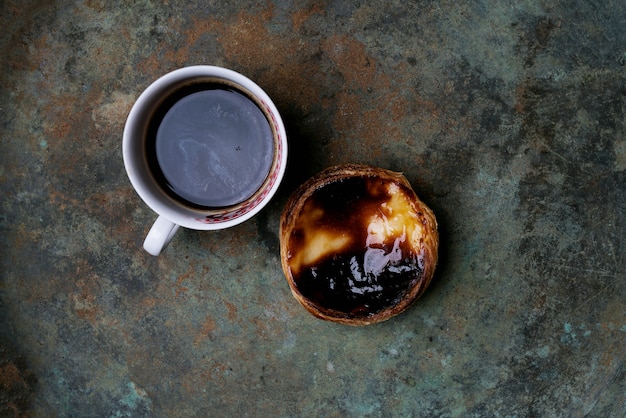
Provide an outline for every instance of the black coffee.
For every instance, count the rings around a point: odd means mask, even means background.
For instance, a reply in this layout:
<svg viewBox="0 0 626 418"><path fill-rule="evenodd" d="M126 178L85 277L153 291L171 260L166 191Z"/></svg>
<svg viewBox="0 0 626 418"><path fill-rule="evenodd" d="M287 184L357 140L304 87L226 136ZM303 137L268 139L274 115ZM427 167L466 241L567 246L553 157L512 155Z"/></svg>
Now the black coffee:
<svg viewBox="0 0 626 418"><path fill-rule="evenodd" d="M193 207L206 208L217 208L235 205L248 199L260 189L267 177L273 163L274 147L274 135L265 113L246 93L232 86L216 82L197 82L177 90L159 107L150 124L147 145L150 165L155 176L166 192L178 200Z"/></svg>

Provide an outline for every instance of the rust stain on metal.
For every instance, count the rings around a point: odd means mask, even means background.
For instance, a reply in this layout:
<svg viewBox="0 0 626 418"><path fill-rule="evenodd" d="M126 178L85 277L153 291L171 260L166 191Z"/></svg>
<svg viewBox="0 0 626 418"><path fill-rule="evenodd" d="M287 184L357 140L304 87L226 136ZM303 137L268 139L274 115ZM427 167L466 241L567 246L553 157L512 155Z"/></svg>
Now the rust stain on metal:
<svg viewBox="0 0 626 418"><path fill-rule="evenodd" d="M366 53L365 46L357 40L346 35L336 35L322 41L321 49L335 65L337 70L341 73L347 85L345 87L353 89L356 88L365 91L370 91L375 88L385 91L389 89L389 81L388 77L380 76L377 72L376 61Z"/></svg>
<svg viewBox="0 0 626 418"><path fill-rule="evenodd" d="M8 363L0 366L0 386L6 389L11 390L17 386L26 385L26 383L22 377L20 372L18 368L12 363Z"/></svg>
<svg viewBox="0 0 626 418"><path fill-rule="evenodd" d="M194 346L198 347L205 339L209 338L212 333L216 330L216 324L215 320L211 317L207 316L204 321L200 329L197 333L194 339Z"/></svg>
<svg viewBox="0 0 626 418"><path fill-rule="evenodd" d="M233 304L227 301L225 303L228 311L227 316L227 318L232 321L236 321L238 313L236 312L238 311L237 307Z"/></svg>
<svg viewBox="0 0 626 418"><path fill-rule="evenodd" d="M186 293L189 289L188 287L183 285L184 282L189 279L195 276L195 270L193 266L193 264L188 271L178 277L175 285L176 293L175 293L177 297L184 293Z"/></svg>
<svg viewBox="0 0 626 418"><path fill-rule="evenodd" d="M312 5L307 8L300 9L295 11L292 16L292 22L294 31L298 32L302 28L303 24L307 21L313 16L317 14L321 15L325 15L325 8L326 4L324 2L320 2Z"/></svg>

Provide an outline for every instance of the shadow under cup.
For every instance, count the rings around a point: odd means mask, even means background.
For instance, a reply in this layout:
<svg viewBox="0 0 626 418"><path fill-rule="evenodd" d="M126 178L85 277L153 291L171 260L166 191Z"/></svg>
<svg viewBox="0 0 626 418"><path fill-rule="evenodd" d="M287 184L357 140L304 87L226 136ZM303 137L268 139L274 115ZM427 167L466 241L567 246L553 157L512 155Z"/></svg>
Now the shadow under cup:
<svg viewBox="0 0 626 418"><path fill-rule="evenodd" d="M158 214L179 225L194 229L220 229L240 223L251 217L263 207L275 193L284 173L286 161L286 142L284 126L276 108L265 92L247 78L235 72L217 67L203 66L199 68L189 67L167 74L155 82L140 96L129 115L124 134L124 160L131 182L142 199Z"/></svg>

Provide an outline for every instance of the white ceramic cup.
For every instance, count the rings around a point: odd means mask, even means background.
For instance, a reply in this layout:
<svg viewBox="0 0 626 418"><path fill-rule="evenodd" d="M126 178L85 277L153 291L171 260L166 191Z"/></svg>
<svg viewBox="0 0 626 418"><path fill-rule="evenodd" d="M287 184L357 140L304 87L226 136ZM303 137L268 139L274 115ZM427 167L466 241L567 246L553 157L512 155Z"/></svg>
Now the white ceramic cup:
<svg viewBox="0 0 626 418"><path fill-rule="evenodd" d="M198 65L175 70L154 81L139 97L133 106L128 116L123 135L123 157L126 170L132 185L140 197L158 216L144 242L144 250L153 255L159 255L171 240L180 226L198 230L216 230L235 226L249 219L260 211L271 199L277 190L284 175L287 159L287 140L284 124L275 105L267 94L255 83L246 77L232 70L214 66ZM223 81L241 89L254 96L254 100L264 113L272 130L274 143L272 164L267 177L258 190L248 199L238 204L220 208L205 208L191 207L176 200L159 185L149 166L146 148L148 129L152 115L174 88L191 80L206 78Z"/></svg>

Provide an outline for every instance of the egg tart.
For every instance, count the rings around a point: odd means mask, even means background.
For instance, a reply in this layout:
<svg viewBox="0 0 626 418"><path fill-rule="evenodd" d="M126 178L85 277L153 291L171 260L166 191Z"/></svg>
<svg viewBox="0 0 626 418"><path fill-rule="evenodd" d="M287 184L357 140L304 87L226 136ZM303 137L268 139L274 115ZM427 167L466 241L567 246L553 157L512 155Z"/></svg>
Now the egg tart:
<svg viewBox="0 0 626 418"><path fill-rule="evenodd" d="M314 176L296 190L287 201L280 220L280 246L282 267L293 295L301 305L318 318L348 325L366 325L386 320L404 311L422 295L432 280L437 262L439 240L435 215L418 197L405 177L400 173L366 165L346 164L329 168Z"/></svg>

